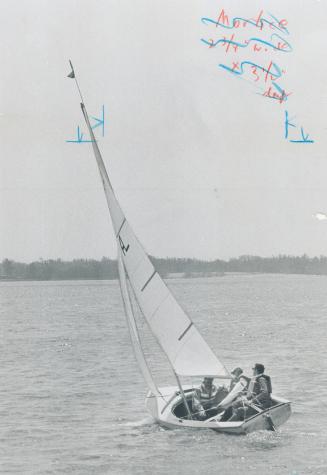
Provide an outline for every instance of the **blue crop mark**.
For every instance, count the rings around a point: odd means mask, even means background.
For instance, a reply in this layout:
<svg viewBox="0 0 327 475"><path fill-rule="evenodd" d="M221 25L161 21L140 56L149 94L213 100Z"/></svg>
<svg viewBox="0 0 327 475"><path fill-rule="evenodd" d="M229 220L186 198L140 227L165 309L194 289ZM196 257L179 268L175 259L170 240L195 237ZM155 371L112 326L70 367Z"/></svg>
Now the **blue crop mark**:
<svg viewBox="0 0 327 475"><path fill-rule="evenodd" d="M288 111L285 110L285 120L284 124L285 134L285 139L288 139L289 135L289 127L291 127L296 128L297 126L289 121L294 119L289 119ZM301 126L300 131L301 129L301 140L289 140L289 142L294 143L314 143L314 140L310 139L309 138L309 134L305 134L303 127Z"/></svg>
<svg viewBox="0 0 327 475"><path fill-rule="evenodd" d="M285 120L284 124L285 128L285 139L287 139L289 134L289 127L293 127L296 128L296 125L289 122L289 120L288 111L285 111ZM294 119L289 119L292 120Z"/></svg>
<svg viewBox="0 0 327 475"><path fill-rule="evenodd" d="M301 132L302 140L290 140L290 142L295 143L314 143L314 140L310 139L311 140L308 140L309 136L309 134L305 134L302 126L301 128Z"/></svg>
<svg viewBox="0 0 327 475"><path fill-rule="evenodd" d="M102 137L104 137L104 126L105 122L104 105L102 107L102 116L99 118L92 116L91 117L96 123L90 128L93 130L98 127L102 127ZM67 143L90 143L95 142L92 140L84 140L83 138L84 134L81 131L79 126L77 126L77 139L75 140L66 140Z"/></svg>
<svg viewBox="0 0 327 475"><path fill-rule="evenodd" d="M92 140L83 140L83 136L84 134L80 132L80 128L81 127L77 126L77 140L66 140L66 142L71 143L90 143L94 141Z"/></svg>
<svg viewBox="0 0 327 475"><path fill-rule="evenodd" d="M104 136L104 105L102 107L102 117L103 118L99 119L93 116L91 116L93 120L94 119L97 122L96 125L95 125L91 128L94 129L100 126L102 126L102 136Z"/></svg>

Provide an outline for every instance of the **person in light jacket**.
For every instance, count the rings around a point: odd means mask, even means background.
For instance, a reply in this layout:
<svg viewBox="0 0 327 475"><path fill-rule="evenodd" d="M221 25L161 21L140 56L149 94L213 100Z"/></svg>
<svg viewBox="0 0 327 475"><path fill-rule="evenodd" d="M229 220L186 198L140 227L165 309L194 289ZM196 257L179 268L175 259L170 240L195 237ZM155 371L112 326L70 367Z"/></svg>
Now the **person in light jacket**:
<svg viewBox="0 0 327 475"><path fill-rule="evenodd" d="M232 379L230 385L229 391L231 391L240 380L240 378L243 373L243 372L242 368L238 367L235 367L231 372Z"/></svg>
<svg viewBox="0 0 327 475"><path fill-rule="evenodd" d="M217 414L217 404L225 398L228 393L228 389L223 386L218 386L218 387L213 384L213 377L205 377L200 387L195 389L192 400L192 410L194 414L198 419L203 420L207 418L211 417Z"/></svg>

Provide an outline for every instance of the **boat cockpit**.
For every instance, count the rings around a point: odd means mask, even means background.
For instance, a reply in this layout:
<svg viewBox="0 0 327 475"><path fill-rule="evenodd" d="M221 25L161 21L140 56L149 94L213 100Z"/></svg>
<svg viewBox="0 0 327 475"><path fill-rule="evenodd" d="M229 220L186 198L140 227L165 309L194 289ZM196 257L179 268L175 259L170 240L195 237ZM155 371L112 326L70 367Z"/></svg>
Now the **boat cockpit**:
<svg viewBox="0 0 327 475"><path fill-rule="evenodd" d="M173 415L179 419L188 419L189 415L186 409L184 401L182 397L179 397L176 403L172 408ZM188 389L183 391L184 393L190 413L194 417L195 421L197 419L196 415L193 410L192 406L192 402L194 391L194 389ZM217 408L207 411L206 411L208 416L207 419L210 419L223 413L224 409L223 408L215 409ZM272 403L269 409L270 409L280 404L280 401L272 399ZM176 396L178 396L181 394L177 391Z"/></svg>

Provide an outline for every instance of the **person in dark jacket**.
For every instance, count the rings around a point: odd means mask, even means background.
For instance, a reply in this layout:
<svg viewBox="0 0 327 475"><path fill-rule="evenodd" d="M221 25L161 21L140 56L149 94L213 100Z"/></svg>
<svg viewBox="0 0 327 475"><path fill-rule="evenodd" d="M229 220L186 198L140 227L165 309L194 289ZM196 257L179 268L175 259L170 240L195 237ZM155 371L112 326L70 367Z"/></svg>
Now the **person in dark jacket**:
<svg viewBox="0 0 327 475"><path fill-rule="evenodd" d="M243 420L248 417L257 413L261 410L265 409L271 406L271 390L272 392L270 377L264 374L265 366L257 362L253 368L253 376L250 380L246 395L236 399L232 405L232 415L229 421Z"/></svg>

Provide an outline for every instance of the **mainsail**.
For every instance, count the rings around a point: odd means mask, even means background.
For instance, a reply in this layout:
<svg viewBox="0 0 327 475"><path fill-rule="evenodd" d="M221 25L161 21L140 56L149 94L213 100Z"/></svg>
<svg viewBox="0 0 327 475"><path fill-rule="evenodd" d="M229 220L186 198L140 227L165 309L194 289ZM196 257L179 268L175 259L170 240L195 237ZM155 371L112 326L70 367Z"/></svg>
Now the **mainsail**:
<svg viewBox="0 0 327 475"><path fill-rule="evenodd" d="M120 250L122 262L137 302L152 332L168 358L175 372L181 376L210 376L219 378L229 378L229 374L205 341L191 320L182 309L155 269L145 251L135 235L122 210L117 200L112 187L99 149L94 135L84 103L82 101L81 106L91 139L93 149L102 181L117 241Z"/></svg>

